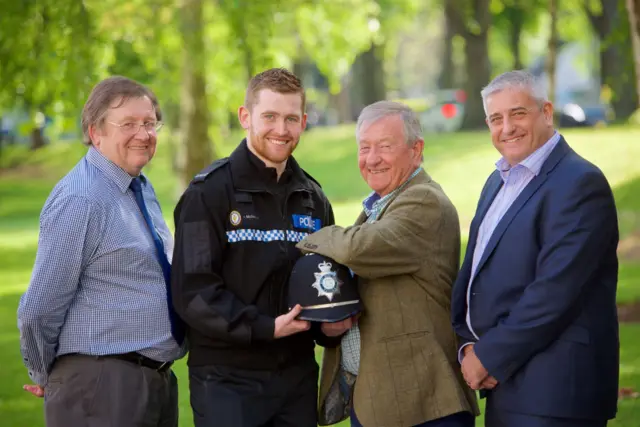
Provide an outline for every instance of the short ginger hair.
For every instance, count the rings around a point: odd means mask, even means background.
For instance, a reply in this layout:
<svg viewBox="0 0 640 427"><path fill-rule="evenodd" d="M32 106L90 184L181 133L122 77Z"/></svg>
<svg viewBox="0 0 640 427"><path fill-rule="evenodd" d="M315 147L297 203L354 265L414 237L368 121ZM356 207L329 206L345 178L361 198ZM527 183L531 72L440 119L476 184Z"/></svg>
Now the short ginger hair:
<svg viewBox="0 0 640 427"><path fill-rule="evenodd" d="M274 92L282 94L292 94L299 93L302 99L302 109L304 114L306 101L305 92L300 79L296 75L284 68L272 68L255 75L250 81L247 88L245 98L244 105L250 112L259 99L259 94L261 90L268 89Z"/></svg>

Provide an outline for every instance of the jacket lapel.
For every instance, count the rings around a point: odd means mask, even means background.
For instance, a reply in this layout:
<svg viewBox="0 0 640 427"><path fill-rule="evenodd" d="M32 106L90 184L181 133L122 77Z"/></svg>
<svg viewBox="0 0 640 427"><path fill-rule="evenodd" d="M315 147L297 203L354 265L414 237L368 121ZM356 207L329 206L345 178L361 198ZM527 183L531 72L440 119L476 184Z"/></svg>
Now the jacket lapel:
<svg viewBox="0 0 640 427"><path fill-rule="evenodd" d="M414 185L423 183L427 183L431 181L431 177L422 169L411 181L409 181L403 189L390 198L383 209L379 214L378 219L382 217L387 209L400 194L408 188ZM354 225L360 225L366 222L367 218L366 214L363 209L356 221Z"/></svg>
<svg viewBox="0 0 640 427"><path fill-rule="evenodd" d="M363 209L359 215L354 224L355 225L360 225L366 222L367 216Z"/></svg>
<svg viewBox="0 0 640 427"><path fill-rule="evenodd" d="M549 175L558 163L567 153L570 149L565 140L561 137L557 145L553 150L541 168L540 173L531 180L509 208L497 225L489 240L476 269L475 273L476 277L495 248L497 244L506 230L517 214L547 179ZM476 225L479 229L481 221Z"/></svg>
<svg viewBox="0 0 640 427"><path fill-rule="evenodd" d="M378 217L378 219L382 218L388 208L394 201L397 197L409 188L417 184L422 184L431 182L431 178L423 169L414 177L400 190L388 200L385 206L381 211Z"/></svg>

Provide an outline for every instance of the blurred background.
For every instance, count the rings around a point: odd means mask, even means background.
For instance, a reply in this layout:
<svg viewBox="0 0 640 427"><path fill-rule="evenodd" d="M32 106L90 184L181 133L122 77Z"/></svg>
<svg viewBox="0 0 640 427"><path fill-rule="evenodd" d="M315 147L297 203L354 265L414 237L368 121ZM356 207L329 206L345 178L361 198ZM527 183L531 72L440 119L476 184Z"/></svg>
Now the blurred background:
<svg viewBox="0 0 640 427"><path fill-rule="evenodd" d="M382 99L403 101L419 113L425 132L425 169L442 185L458 209L465 239L482 186L498 157L485 126L480 91L496 74L513 69L527 69L545 80L556 109L556 123L571 146L602 169L614 188L621 230L619 291L618 295L621 326L621 383L619 416L610 426L640 427L640 282L640 118L638 96L640 69L640 0L88 0L0 0L0 427L43 426L42 402L20 389L29 381L20 356L16 318L17 301L29 282L37 245L39 212L51 188L87 151L81 144L80 111L92 87L103 78L119 73L151 86L158 96L166 124L160 135L157 156L146 169L155 186L168 224L173 227L172 213L177 199L193 176L215 158L228 155L243 136L236 117L249 77L269 67L286 67L300 76L307 90L309 125L295 154L302 166L319 180L334 206L338 224L352 224L368 191L357 170L354 122L363 106ZM183 360L176 367L181 389L181 427L192 426L185 365Z"/></svg>

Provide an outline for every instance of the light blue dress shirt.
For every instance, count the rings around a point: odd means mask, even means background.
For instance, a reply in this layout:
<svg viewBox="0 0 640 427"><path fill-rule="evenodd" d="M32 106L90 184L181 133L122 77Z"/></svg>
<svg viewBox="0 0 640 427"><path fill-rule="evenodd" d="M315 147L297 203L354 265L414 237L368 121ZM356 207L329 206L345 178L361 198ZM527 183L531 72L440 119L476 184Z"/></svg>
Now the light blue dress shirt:
<svg viewBox="0 0 640 427"><path fill-rule="evenodd" d="M22 356L31 378L36 384L45 385L55 358L68 353L103 355L136 352L161 362L171 361L184 356L185 350L176 343L171 334L165 282L152 237L129 187L132 177L91 146L86 156L54 187L41 212L39 240L35 264L28 289L21 298L18 311L18 323ZM152 186L147 180L142 192L156 229L162 240L170 261L173 249L173 239L164 219Z"/></svg>

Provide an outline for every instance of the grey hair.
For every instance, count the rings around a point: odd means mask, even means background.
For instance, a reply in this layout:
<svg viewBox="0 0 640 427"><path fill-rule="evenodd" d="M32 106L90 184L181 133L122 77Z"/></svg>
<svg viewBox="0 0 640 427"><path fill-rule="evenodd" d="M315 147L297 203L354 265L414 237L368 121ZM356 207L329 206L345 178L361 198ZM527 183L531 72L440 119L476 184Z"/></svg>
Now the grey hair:
<svg viewBox="0 0 640 427"><path fill-rule="evenodd" d="M356 127L356 140L364 123L371 124L387 116L397 115L401 117L404 127L405 142L409 145L411 145L418 141L423 139L423 130L419 119L415 112L409 107L401 103L386 100L376 102L365 107L359 115Z"/></svg>
<svg viewBox="0 0 640 427"><path fill-rule="evenodd" d="M520 70L515 70L501 74L493 79L487 86L482 89L481 93L485 115L487 111L486 101L489 96L497 92L507 89L519 89L528 91L530 95L534 98L540 107L546 102L548 102L548 97L547 90L542 79L536 77L528 71Z"/></svg>

